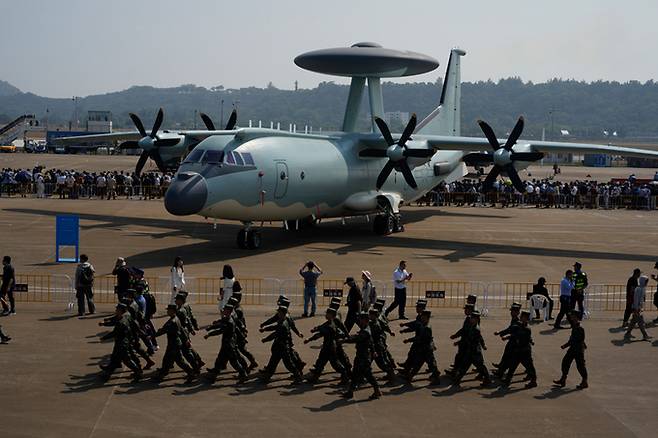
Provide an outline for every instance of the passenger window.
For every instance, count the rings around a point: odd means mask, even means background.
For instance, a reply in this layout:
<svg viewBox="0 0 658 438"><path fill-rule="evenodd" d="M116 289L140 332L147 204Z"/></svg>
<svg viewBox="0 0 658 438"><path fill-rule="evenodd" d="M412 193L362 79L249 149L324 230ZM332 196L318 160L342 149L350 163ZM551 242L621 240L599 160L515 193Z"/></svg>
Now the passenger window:
<svg viewBox="0 0 658 438"><path fill-rule="evenodd" d="M242 155L243 160L245 165L252 166L254 165L254 162L251 153L245 152L243 152Z"/></svg>
<svg viewBox="0 0 658 438"><path fill-rule="evenodd" d="M194 149L188 156L185 160L185 162L189 163L193 163L198 162L203 154L204 154L205 150L201 149Z"/></svg>
<svg viewBox="0 0 658 438"><path fill-rule="evenodd" d="M229 164L234 165L236 164L235 161L234 157L233 152L229 152L226 156L226 163Z"/></svg>
<svg viewBox="0 0 658 438"><path fill-rule="evenodd" d="M223 162L222 161L223 155L223 151L208 150L204 156L202 162L205 163L211 163L215 164Z"/></svg>
<svg viewBox="0 0 658 438"><path fill-rule="evenodd" d="M236 162L236 165L243 166L244 164L244 162L240 153L236 152L233 152L234 157Z"/></svg>

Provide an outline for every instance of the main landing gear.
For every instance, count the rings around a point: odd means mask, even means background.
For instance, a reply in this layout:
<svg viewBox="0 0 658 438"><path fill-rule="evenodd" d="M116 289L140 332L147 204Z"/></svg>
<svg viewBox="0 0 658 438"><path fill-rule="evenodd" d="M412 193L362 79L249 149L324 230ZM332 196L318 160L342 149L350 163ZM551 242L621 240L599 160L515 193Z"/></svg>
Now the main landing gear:
<svg viewBox="0 0 658 438"><path fill-rule="evenodd" d="M253 224L249 222L250 223L244 223L244 228L238 232L237 237L237 246L242 249L256 249L260 248L261 242L261 235L259 230L253 228Z"/></svg>
<svg viewBox="0 0 658 438"><path fill-rule="evenodd" d="M373 221L373 228L374 232L378 235L387 235L404 231L404 226L401 221L401 215L398 213L393 213L389 211L376 215Z"/></svg>

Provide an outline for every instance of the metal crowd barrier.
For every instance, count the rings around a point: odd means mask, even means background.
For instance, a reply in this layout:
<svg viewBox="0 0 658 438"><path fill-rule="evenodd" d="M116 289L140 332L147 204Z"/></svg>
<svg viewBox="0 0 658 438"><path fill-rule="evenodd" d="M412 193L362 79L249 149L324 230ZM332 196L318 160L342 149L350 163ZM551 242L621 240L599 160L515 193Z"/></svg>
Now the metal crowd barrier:
<svg viewBox="0 0 658 438"><path fill-rule="evenodd" d="M478 306L485 316L492 309L506 309L515 301L525 306L534 284L527 282L488 282L444 280L415 280L408 283L406 305L411 309L418 298L427 298L429 308L462 308L468 294L478 295ZM73 278L67 275L33 274L17 274L17 287L14 295L17 302L59 303L76 304ZM243 303L247 305L275 305L277 297L282 294L290 298L293 306L300 307L303 303L304 284L302 279L248 278L239 280L243 290ZM593 284L588 287L585 294L585 305L587 312L623 311L626 304L625 284ZM219 277L188 277L186 283L190 303L198 305L218 305L222 283ZM97 276L93 285L95 303L108 304L116 302L115 276ZM325 296L324 291L334 293L341 290L343 303L345 303L348 291L342 280L330 279L318 279L316 304L320 307L326 307L331 299L331 294ZM164 305L170 301L172 293L168 277L146 277L151 293L155 295L158 304ZM379 298L385 298L389 305L395 294L391 283L374 280L374 285ZM546 286L557 309L559 305L559 283L550 283Z"/></svg>
<svg viewBox="0 0 658 438"><path fill-rule="evenodd" d="M99 187L95 184L91 185L84 184L75 186L72 189L66 186L61 187L54 183L44 183L43 193L39 193L38 188L36 183L19 184L20 183L2 183L0 186L0 197L28 197L32 198L37 197L63 197L67 199L73 199L106 198L110 190L106 187ZM142 185L140 184L131 186L121 185L117 185L114 190L114 194L117 198L124 197L141 198L145 197L150 198L160 198L164 196L167 186L158 186Z"/></svg>

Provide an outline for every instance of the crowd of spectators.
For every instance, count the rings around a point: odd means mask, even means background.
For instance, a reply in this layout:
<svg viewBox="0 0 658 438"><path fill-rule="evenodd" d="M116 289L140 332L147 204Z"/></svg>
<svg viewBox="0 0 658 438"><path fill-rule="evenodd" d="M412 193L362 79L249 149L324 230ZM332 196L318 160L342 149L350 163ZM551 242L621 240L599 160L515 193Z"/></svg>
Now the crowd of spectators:
<svg viewBox="0 0 658 438"><path fill-rule="evenodd" d="M170 173L149 172L138 175L134 172L114 171L105 171L97 172L54 169L47 170L40 166L29 169L2 169L0 176L0 196L18 196L22 197L35 196L39 198L50 197L58 197L62 199L96 198L103 199L115 199L119 197L146 199L154 199L163 197L174 176Z"/></svg>
<svg viewBox="0 0 658 438"><path fill-rule="evenodd" d="M592 180L565 182L548 179L533 179L524 181L525 191L521 193L515 189L509 181L498 180L494 183L492 192L484 193L482 189L484 179L465 179L446 184L442 183L424 197L418 200L418 205L452 206L494 206L511 207L523 205L539 208L596 208L611 209L620 208L643 209L655 209L658 192L658 184L650 183L638 183L634 176L622 181L601 182Z"/></svg>

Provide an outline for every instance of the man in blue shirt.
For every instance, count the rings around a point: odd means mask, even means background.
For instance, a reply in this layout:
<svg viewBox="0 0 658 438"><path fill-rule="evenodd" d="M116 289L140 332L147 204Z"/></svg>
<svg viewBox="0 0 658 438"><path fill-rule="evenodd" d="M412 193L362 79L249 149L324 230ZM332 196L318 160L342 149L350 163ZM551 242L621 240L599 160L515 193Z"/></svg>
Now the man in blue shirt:
<svg viewBox="0 0 658 438"><path fill-rule="evenodd" d="M311 311L310 316L313 317L316 311L316 305L317 283L318 277L323 273L319 266L316 265L313 261L309 261L300 269L299 274L304 278L304 311L302 317L308 317L308 305L310 299L311 305Z"/></svg>
<svg viewBox="0 0 658 438"><path fill-rule="evenodd" d="M561 328L561 322L563 318L569 311L573 309L573 303L571 297L574 286L572 279L573 275L573 270L566 270L565 276L562 280L560 284L560 308L559 312L555 321L554 327L556 330Z"/></svg>

